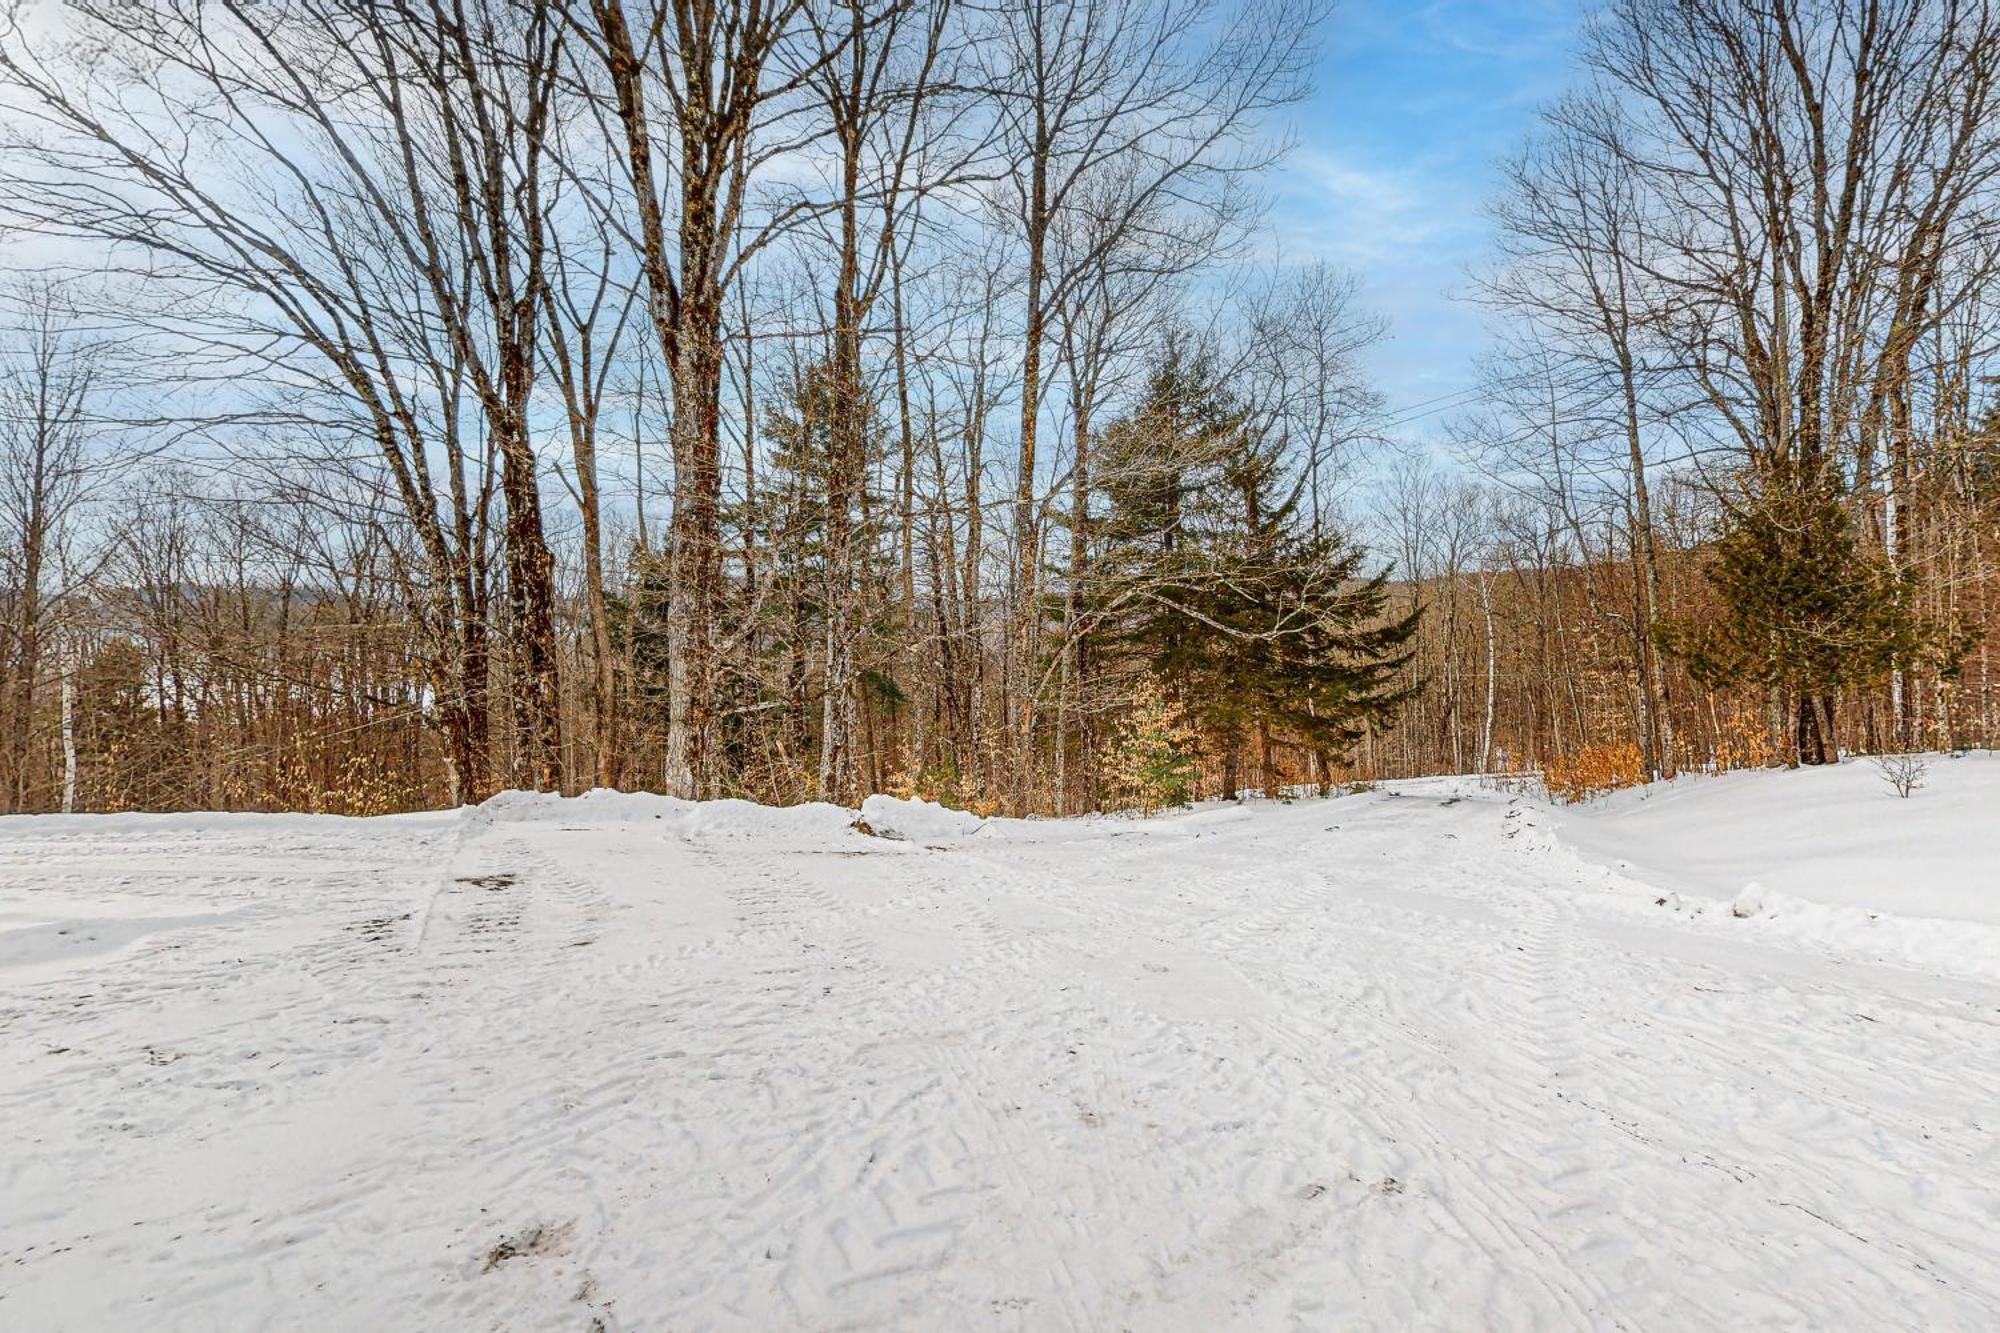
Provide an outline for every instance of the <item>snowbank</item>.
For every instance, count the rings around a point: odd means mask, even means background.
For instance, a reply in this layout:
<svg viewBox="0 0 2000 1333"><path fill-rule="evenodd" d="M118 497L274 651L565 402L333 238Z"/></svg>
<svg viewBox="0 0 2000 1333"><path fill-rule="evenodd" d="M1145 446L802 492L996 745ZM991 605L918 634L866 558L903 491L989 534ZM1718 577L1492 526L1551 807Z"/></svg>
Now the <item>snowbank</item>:
<svg viewBox="0 0 2000 1333"><path fill-rule="evenodd" d="M473 811L476 819L508 823L560 823L584 821L592 825L655 823L661 835L697 841L755 840L769 845L816 847L854 837L854 812L836 805L818 802L776 808L740 799L693 802L651 793L595 789L575 797L516 791L498 793Z"/></svg>
<svg viewBox="0 0 2000 1333"><path fill-rule="evenodd" d="M1925 786L1908 799L1897 798L1874 765L1863 758L1820 769L1753 771L1713 777L1697 776L1622 792L1592 805L1562 809L1548 818L1557 841L1629 885L1668 897L1668 906L1695 914L1740 919L1792 937L1900 961L1918 961L1963 974L2000 978L2000 754L1932 758Z"/></svg>
<svg viewBox="0 0 2000 1333"><path fill-rule="evenodd" d="M988 825L1023 821L993 821L934 802L873 795L866 798L859 811L820 801L779 808L736 799L694 802L654 794L597 789L570 799L547 793L511 791L498 794L471 812L476 820L509 823L656 824L661 835L696 841L754 840L764 844L805 848L845 844L866 833L890 841L935 844L969 837Z"/></svg>
<svg viewBox="0 0 2000 1333"><path fill-rule="evenodd" d="M980 816L929 801L901 799L880 794L867 797L860 810L860 820L879 836L926 842L942 842L970 836L984 827L987 821Z"/></svg>

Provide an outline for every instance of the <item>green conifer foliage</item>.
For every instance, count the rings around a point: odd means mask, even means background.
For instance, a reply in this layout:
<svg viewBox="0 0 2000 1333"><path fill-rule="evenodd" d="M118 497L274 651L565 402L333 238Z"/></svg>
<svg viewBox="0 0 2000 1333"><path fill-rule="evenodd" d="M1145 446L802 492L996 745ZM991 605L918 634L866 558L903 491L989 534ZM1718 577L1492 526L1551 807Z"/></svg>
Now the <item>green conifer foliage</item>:
<svg viewBox="0 0 2000 1333"><path fill-rule="evenodd" d="M1891 568L1876 546L1859 540L1835 483L1822 472L1783 471L1764 479L1731 514L1711 556L1706 576L1721 601L1721 614L1697 630L1673 635L1671 645L1685 656L1697 680L1710 687L1756 683L1778 692L1793 712L1793 745L1800 762L1817 764L1838 758L1831 699L1841 690L1882 682L1897 664L1950 657L1952 637L1914 611L1913 580Z"/></svg>
<svg viewBox="0 0 2000 1333"><path fill-rule="evenodd" d="M1227 755L1254 734L1267 761L1273 737L1336 760L1373 724L1385 725L1408 694L1400 678L1418 615L1389 616L1384 574L1367 575L1363 550L1335 531L1315 531L1300 513L1303 490L1280 440L1264 436L1223 385L1209 357L1173 345L1140 410L1105 433L1111 513L1094 596L1109 607L1107 643L1187 706L1209 752Z"/></svg>

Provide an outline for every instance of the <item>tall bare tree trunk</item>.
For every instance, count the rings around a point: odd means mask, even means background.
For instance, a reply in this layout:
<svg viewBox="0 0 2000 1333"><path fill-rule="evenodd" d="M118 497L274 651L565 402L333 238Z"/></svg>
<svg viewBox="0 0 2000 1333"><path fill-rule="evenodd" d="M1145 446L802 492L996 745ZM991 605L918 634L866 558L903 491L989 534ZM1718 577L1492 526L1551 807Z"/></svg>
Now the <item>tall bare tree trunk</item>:
<svg viewBox="0 0 2000 1333"><path fill-rule="evenodd" d="M76 711L76 677L78 669L77 653L65 653L61 679L60 732L63 767L61 809L64 814L75 812L78 783L78 756L75 731Z"/></svg>
<svg viewBox="0 0 2000 1333"><path fill-rule="evenodd" d="M1043 108L1038 98L1028 213L1026 274L1026 316L1023 337L1020 424L1013 523L1016 546L1014 625L1008 670L1015 712L1014 727L1013 800L1017 813L1026 813L1033 768L1033 742L1036 706L1034 681L1039 625L1040 548L1035 513L1035 479L1042 356L1046 317L1043 294L1048 223L1047 178L1047 131L1042 122Z"/></svg>

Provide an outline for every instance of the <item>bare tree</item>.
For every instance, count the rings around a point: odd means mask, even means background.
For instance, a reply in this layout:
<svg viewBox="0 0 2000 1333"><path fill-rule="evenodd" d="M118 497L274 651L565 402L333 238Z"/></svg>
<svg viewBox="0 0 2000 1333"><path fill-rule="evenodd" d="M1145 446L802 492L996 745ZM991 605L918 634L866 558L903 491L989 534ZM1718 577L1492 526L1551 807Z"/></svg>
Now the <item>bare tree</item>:
<svg viewBox="0 0 2000 1333"><path fill-rule="evenodd" d="M827 488L825 669L818 782L822 799L844 799L856 788L857 604L869 534L855 529L864 494L871 395L864 381L863 342L900 250L907 247L914 213L928 194L957 187L969 173L965 149L943 150L937 91L954 80L948 43L953 10L949 0L913 6L902 0L847 0L826 20L811 16L818 43L812 85L831 130L834 176L831 205L833 272L831 349L833 396ZM906 486L912 463L905 457Z"/></svg>
<svg viewBox="0 0 2000 1333"><path fill-rule="evenodd" d="M27 125L6 144L12 169L0 201L18 223L48 235L90 238L139 257L151 285L169 292L156 318L203 347L225 373L265 375L351 400L420 542L428 614L447 627L436 673L442 724L450 735L457 794L476 792L486 783L482 736L488 630L472 577L474 531L481 522L455 455L442 494L429 461L434 440L413 382L469 398L498 457L503 498L516 777L544 786L560 782L559 706L553 643L552 563L544 536L529 423L546 249L540 194L560 36L539 8L507 5L350 8L305 0L278 10L232 2L214 6L79 4L71 9L117 64L61 66L14 31L0 39L0 72ZM439 331L446 355L406 364L412 325ZM459 407L439 399L434 410L453 420ZM310 353L324 369L310 371L295 353ZM125 94L135 79L147 97Z"/></svg>
<svg viewBox="0 0 2000 1333"><path fill-rule="evenodd" d="M1020 423L1015 472L1012 668L1017 800L1027 791L1035 714L1034 666L1042 550L1037 500L1038 438L1045 388L1042 366L1051 318L1098 269L1103 252L1130 242L1136 232L1181 227L1190 215L1238 209L1242 178L1270 163L1275 148L1255 134L1261 115L1304 94L1317 8L1308 0L1250 5L1222 23L1222 13L1204 0L1147 5L1134 0L1030 0L999 8L979 44L987 62L986 83L997 91L998 149L1011 168L993 203L1023 245ZM1068 217L1095 202L1110 206L1091 228L1093 241L1061 252L1050 241ZM1107 193L1099 179L1108 170L1123 176L1123 187Z"/></svg>
<svg viewBox="0 0 2000 1333"><path fill-rule="evenodd" d="M1647 272L1667 290L1654 326L1668 336L1718 435L1738 447L1750 487L1848 491L1876 516L1889 558L1897 560L1896 516L1908 487L1913 356L1928 332L1971 297L1974 286L1947 288L1948 258L1991 222L2000 165L2000 14L1989 5L1906 0L1819 0L1748 7L1722 0L1620 0L1589 30L1584 59L1621 107L1615 136L1601 136L1649 197ZM1801 734L1826 735L1810 762L1831 754L1832 699L1808 690L1795 701Z"/></svg>
<svg viewBox="0 0 2000 1333"><path fill-rule="evenodd" d="M103 475L104 462L92 448L106 350L85 328L61 286L43 278L17 281L4 306L10 328L0 358L0 539L0 606L6 612L4 653L0 653L0 809L23 810L35 807L34 727L48 662L53 613L78 592L94 568L77 531L82 510ZM58 667L67 700L69 670L66 658Z"/></svg>
<svg viewBox="0 0 2000 1333"><path fill-rule="evenodd" d="M796 204L754 218L753 184L761 168L817 132L791 123L799 92L827 57L802 41L803 0L749 0L741 6L686 0L631 4L624 0L591 0L588 15L570 13L611 90L616 130L636 218L636 245L654 329L672 385L674 496L670 550L668 733L665 784L675 794L709 796L721 786L716 646L721 634L721 388L725 302L748 262L806 208Z"/></svg>
<svg viewBox="0 0 2000 1333"><path fill-rule="evenodd" d="M1493 208L1500 235L1500 263L1479 285L1490 307L1534 334L1507 342L1516 365L1499 376L1527 374L1539 383L1496 386L1516 421L1485 444L1518 454L1517 432L1530 418L1545 417L1528 429L1571 437L1582 454L1580 469L1561 469L1561 504L1581 538L1574 482L1607 483L1625 516L1635 604L1629 612L1613 612L1630 630L1644 763L1649 774L1669 777L1674 770L1674 745L1665 671L1657 648L1661 625L1659 548L1653 520L1649 471L1664 419L1675 410L1665 369L1675 356L1656 332L1667 296L1651 272L1659 265L1650 237L1656 226L1632 166L1622 150L1624 129L1614 108L1599 99L1571 98L1546 115L1543 137L1505 165L1506 189Z"/></svg>

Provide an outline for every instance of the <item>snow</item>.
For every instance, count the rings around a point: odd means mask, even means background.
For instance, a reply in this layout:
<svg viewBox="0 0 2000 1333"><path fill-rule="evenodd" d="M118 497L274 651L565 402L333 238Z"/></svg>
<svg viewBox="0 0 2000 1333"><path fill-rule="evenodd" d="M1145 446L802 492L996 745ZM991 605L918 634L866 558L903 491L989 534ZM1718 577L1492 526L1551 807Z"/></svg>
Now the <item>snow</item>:
<svg viewBox="0 0 2000 1333"><path fill-rule="evenodd" d="M1930 786L1899 802L1865 766L1689 781L1568 811L1462 779L1409 783L1328 801L1216 806L1151 820L985 821L909 801L832 806L777 810L602 792L571 800L510 794L473 810L381 820L213 816L0 819L0 1329L1542 1328L1990 1328L2000 1295L2000 995L1991 898L2000 761L1973 756L1934 764Z"/></svg>
<svg viewBox="0 0 2000 1333"><path fill-rule="evenodd" d="M983 828L986 821L977 815L951 809L932 801L900 799L884 795L874 795L865 799L858 818L878 836L933 842L950 841L972 836Z"/></svg>
<svg viewBox="0 0 2000 1333"><path fill-rule="evenodd" d="M1897 798L1873 763L1861 759L1814 770L1740 772L1633 789L1550 818L1562 841L1609 871L1607 882L1674 892L1674 910L1707 910L1681 894L1724 900L1734 917L1757 919L1764 932L1827 951L2000 981L2000 753L1929 756L1926 784L1907 799Z"/></svg>
<svg viewBox="0 0 2000 1333"><path fill-rule="evenodd" d="M1618 794L1572 817L1567 832L1582 849L1657 871L1714 896L1730 896L1752 879L1774 892L1822 904L2000 926L2000 753L1929 757L1926 784L1906 800L1897 798L1872 763L1861 759L1819 769L1746 771L1715 777L1695 777Z"/></svg>

